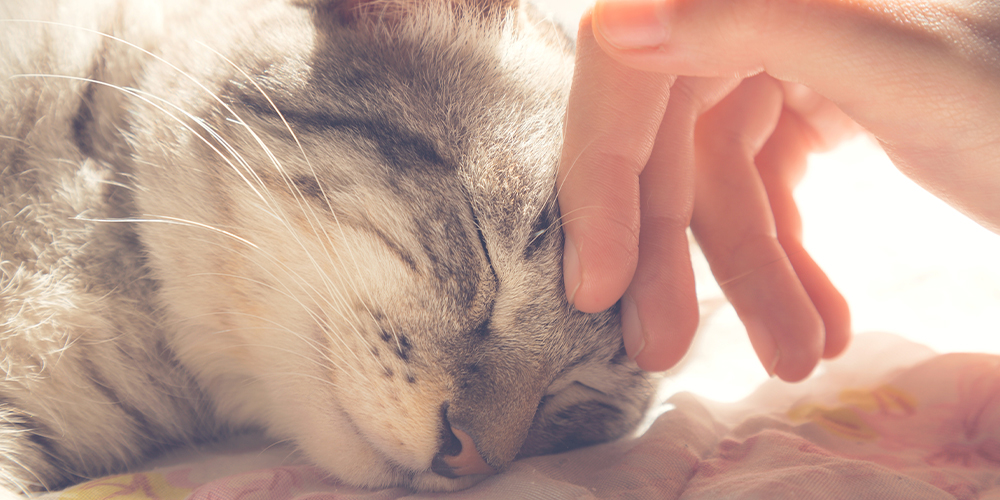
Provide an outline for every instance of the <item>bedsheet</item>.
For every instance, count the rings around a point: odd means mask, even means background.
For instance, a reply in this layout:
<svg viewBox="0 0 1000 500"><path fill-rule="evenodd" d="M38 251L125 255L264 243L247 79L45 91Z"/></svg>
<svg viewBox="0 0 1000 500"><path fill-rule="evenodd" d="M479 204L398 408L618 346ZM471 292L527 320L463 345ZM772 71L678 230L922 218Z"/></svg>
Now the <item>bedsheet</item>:
<svg viewBox="0 0 1000 500"><path fill-rule="evenodd" d="M328 500L339 499L485 499L489 498L562 499L609 498L676 499L1000 499L1000 356L974 353L936 354L926 347L889 334L860 335L844 357L822 365L820 372L799 385L769 380L748 397L735 403L716 403L689 393L674 394L643 435L566 453L517 461L506 472L489 478L469 490L448 494L416 494L400 488L368 492L340 484L284 447L250 439L200 451L153 465L148 471L96 479L41 498L56 500L151 499L223 500L270 499Z"/></svg>

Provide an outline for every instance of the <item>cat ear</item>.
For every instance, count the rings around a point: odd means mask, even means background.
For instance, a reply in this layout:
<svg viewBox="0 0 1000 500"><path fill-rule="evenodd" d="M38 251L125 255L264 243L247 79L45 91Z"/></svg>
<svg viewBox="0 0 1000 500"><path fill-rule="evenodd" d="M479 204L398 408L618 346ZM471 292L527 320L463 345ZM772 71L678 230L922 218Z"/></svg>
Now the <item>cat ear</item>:
<svg viewBox="0 0 1000 500"><path fill-rule="evenodd" d="M424 4L434 2L451 5L455 11L485 17L494 16L508 10L515 10L520 8L522 0L299 0L298 3L305 4L333 12L345 23L351 23L370 16L374 16L384 19L405 16L406 12L412 8Z"/></svg>

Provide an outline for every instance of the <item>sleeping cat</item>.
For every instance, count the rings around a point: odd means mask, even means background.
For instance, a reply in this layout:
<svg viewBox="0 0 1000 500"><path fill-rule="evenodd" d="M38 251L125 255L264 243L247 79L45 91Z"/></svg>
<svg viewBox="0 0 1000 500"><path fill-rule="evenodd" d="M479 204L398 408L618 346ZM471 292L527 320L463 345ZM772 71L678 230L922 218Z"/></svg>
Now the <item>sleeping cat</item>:
<svg viewBox="0 0 1000 500"><path fill-rule="evenodd" d="M24 492L52 489L126 468L161 450L255 428L291 443L341 481L366 487L404 486L425 491L463 488L519 458L615 439L634 427L649 404L654 382L626 358L615 311L584 315L566 303L561 276L562 239L554 179L572 60L570 42L549 20L515 1L289 0L8 0L0 5L0 383L0 489Z"/></svg>

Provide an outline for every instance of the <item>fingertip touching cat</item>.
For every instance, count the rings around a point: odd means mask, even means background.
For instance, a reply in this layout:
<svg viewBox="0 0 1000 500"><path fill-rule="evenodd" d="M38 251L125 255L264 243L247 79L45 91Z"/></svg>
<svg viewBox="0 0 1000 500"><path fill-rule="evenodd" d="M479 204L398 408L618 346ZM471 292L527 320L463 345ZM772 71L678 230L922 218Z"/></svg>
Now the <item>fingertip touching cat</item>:
<svg viewBox="0 0 1000 500"><path fill-rule="evenodd" d="M0 7L0 332L0 488L25 493L56 488L130 467L167 447L202 442L251 428L288 441L343 482L366 487L404 486L420 490L454 490L468 486L520 457L556 452L620 437L634 428L650 403L655 380L627 360L616 310L594 315L577 312L564 299L561 270L562 235L554 181L572 62L571 42L548 19L516 1L56 0L14 0Z"/></svg>

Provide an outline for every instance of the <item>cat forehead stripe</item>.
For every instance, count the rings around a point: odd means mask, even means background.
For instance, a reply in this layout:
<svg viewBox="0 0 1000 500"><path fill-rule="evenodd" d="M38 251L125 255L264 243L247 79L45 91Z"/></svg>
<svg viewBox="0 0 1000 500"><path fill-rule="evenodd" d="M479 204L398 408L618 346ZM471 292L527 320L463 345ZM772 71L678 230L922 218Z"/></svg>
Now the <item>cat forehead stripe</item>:
<svg viewBox="0 0 1000 500"><path fill-rule="evenodd" d="M240 102L259 116L277 119L281 117L288 121L296 132L321 132L335 130L342 130L366 138L376 144L380 153L399 167L413 166L408 160L419 159L428 166L434 166L454 171L455 167L440 156L431 142L424 137L410 132L386 120L375 117L360 117L344 115L336 115L320 111L287 109L280 109L280 114L268 103L245 95L240 97Z"/></svg>

